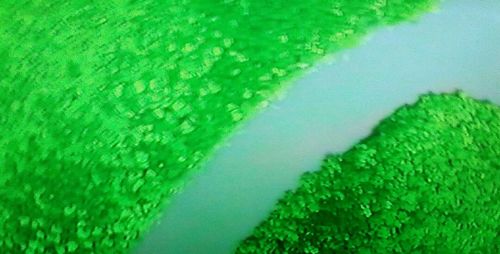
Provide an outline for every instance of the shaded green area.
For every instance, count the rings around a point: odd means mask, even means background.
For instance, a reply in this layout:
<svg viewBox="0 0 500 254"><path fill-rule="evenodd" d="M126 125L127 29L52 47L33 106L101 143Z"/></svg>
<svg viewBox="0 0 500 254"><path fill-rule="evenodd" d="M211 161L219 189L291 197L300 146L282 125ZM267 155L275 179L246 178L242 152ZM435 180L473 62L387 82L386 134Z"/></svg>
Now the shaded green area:
<svg viewBox="0 0 500 254"><path fill-rule="evenodd" d="M416 104L404 106L379 124L370 136L342 155L328 155L319 171L307 173L302 177L298 189L286 193L270 216L255 229L252 235L240 244L237 253L493 253L499 252L500 203L498 198L500 179L500 106L472 99L460 93L450 94L422 96Z"/></svg>
<svg viewBox="0 0 500 254"><path fill-rule="evenodd" d="M351 45L374 27L412 18L432 7L433 0L405 1L344 0L282 1L208 1L204 0L160 1L86 1L0 0L0 174L0 253L116 253L125 252L148 227L172 194L177 192L186 178L241 121L264 106L293 78L325 55Z"/></svg>

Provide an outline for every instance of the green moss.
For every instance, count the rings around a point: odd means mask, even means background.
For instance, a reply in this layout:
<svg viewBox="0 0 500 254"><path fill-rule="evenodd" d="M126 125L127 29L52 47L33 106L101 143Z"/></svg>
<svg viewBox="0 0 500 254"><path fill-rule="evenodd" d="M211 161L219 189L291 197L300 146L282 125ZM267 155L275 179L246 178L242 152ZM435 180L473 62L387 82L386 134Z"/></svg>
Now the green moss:
<svg viewBox="0 0 500 254"><path fill-rule="evenodd" d="M76 252L117 253L126 251L148 227L171 196L179 190L188 175L193 172L235 127L274 98L293 78L327 54L352 45L372 28L412 18L434 6L435 0L381 1L377 0L293 0L263 1L259 0L223 1L189 0L176 1L128 0L87 1L0 0L0 253L55 253Z"/></svg>
<svg viewBox="0 0 500 254"><path fill-rule="evenodd" d="M461 94L424 95L415 105L402 107L376 127L371 136L362 141L344 154L328 156L319 171L307 173L302 177L298 188L284 196L270 215L238 248L236 253L499 253L500 203L498 196L500 184L500 107L486 102L474 100Z"/></svg>

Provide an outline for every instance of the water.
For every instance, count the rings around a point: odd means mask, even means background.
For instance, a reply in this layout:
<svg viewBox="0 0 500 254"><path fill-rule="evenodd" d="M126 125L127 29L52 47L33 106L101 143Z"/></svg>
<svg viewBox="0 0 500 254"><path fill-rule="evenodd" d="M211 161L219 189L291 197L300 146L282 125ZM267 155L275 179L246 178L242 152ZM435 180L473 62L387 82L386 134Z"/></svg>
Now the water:
<svg viewBox="0 0 500 254"><path fill-rule="evenodd" d="M401 105L414 102L418 95L430 91L439 92L460 89L477 98L488 99L500 105L500 2L495 0L451 0L444 3L440 12L427 15L417 22L377 31L365 44L341 54L334 63L322 65L294 85L283 100L275 103L244 126L212 159L186 189L183 193L176 196L159 223L155 225L135 252L139 254L230 254L239 241L250 233L253 228L267 215L284 191L295 187L299 176L305 171L317 169L324 155L331 152L342 152L370 133L371 128Z"/></svg>

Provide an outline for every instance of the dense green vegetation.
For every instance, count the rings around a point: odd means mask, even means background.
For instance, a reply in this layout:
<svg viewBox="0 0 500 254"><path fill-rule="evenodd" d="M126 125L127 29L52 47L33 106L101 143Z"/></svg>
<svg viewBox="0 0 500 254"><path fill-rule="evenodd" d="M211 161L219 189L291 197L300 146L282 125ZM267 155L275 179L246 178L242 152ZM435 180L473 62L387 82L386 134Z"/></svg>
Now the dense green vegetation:
<svg viewBox="0 0 500 254"><path fill-rule="evenodd" d="M126 251L148 227L171 196L179 190L186 178L242 120L266 105L297 75L327 54L352 45L374 27L414 18L434 5L435 0L406 0L390 1L368 0L281 0L273 1L251 0L217 0L145 1L123 0L95 1L0 0L0 253L118 253Z"/></svg>
<svg viewBox="0 0 500 254"><path fill-rule="evenodd" d="M376 127L371 136L362 141L344 154L328 156L319 171L304 174L296 191L287 193L267 219L239 247L236 253L459 253L500 253L500 201L499 197L500 179L500 107L487 102L477 101L461 94L425 95L414 105L402 107Z"/></svg>

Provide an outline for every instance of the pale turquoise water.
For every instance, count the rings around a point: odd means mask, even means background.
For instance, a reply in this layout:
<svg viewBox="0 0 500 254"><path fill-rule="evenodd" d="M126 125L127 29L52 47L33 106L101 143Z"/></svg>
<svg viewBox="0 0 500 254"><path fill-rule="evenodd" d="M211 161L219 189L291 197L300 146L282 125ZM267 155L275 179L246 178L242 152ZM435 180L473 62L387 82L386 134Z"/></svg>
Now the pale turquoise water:
<svg viewBox="0 0 500 254"><path fill-rule="evenodd" d="M285 190L293 188L302 172L316 169L324 155L331 152L342 152L368 134L378 121L403 104L415 101L418 95L430 91L449 91L459 88L477 98L486 98L500 104L500 0L448 0L439 13L429 14L418 22L378 31L363 45L339 55L338 60L331 64L324 64L295 84L283 100L275 103L248 123L230 140L229 145L220 149L204 169L183 192L175 198L159 224L154 226L135 253L160 254L229 254L239 241L251 232L252 228L264 218Z"/></svg>

